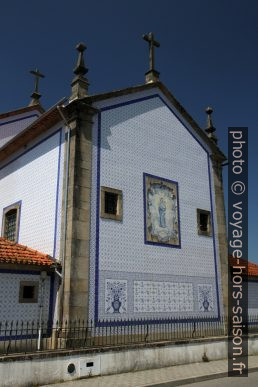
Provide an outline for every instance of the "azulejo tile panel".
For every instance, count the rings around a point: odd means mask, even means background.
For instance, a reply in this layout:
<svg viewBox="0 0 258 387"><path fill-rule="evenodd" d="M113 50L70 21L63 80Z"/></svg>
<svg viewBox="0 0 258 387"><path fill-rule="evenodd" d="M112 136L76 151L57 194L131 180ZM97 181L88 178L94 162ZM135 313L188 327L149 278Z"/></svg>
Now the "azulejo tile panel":
<svg viewBox="0 0 258 387"><path fill-rule="evenodd" d="M105 313L112 314L119 314L126 313L127 311L127 282L126 280L122 280L106 279L105 284Z"/></svg>
<svg viewBox="0 0 258 387"><path fill-rule="evenodd" d="M146 174L144 172L144 188L145 228L145 243L147 243L180 247L180 235L178 211L178 187L177 183L172 181L155 176Z"/></svg>
<svg viewBox="0 0 258 387"><path fill-rule="evenodd" d="M213 293L212 289L212 285L206 284L198 284L198 296L199 310L203 312L210 312L214 310Z"/></svg>
<svg viewBox="0 0 258 387"><path fill-rule="evenodd" d="M193 285L190 283L163 282L145 281L134 281L134 312L167 312L194 311L194 302Z"/></svg>
<svg viewBox="0 0 258 387"><path fill-rule="evenodd" d="M177 276L165 275L161 276L152 274L133 272L135 273L105 271L100 271L99 301L99 318L111 321L121 318L122 320L143 318L144 319L176 318L189 317L190 319L202 316L216 317L218 312L216 300L216 286L214 278ZM214 308L208 312L200 310L198 296L198 285L212 285L212 289ZM114 310L111 304L114 300L115 292L121 302L119 312L114 313ZM116 287L121 284L125 284L120 293L117 289L113 290L113 295L110 295L107 283L111 283L111 287ZM122 298L126 293L126 300L124 309L120 308L124 301Z"/></svg>

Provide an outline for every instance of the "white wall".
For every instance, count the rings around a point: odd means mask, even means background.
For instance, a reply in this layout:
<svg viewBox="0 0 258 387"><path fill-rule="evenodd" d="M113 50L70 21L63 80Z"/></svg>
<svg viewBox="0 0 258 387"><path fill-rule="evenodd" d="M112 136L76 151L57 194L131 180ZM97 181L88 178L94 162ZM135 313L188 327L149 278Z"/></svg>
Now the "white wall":
<svg viewBox="0 0 258 387"><path fill-rule="evenodd" d="M19 237L18 242L42 252L58 258L59 254L60 229L63 171L63 151L64 133L60 126L56 126L40 136L38 139L15 155L7 163L0 165L0 228L2 224L2 216L4 208L16 202L21 201L21 211Z"/></svg>
<svg viewBox="0 0 258 387"><path fill-rule="evenodd" d="M39 111L35 109L35 110L30 111L25 113L14 115L13 116L0 119L0 148L6 143L28 126L34 121L41 115Z"/></svg>
<svg viewBox="0 0 258 387"><path fill-rule="evenodd" d="M211 210L211 205L207 153L171 111L158 97L101 112L100 180L100 185L123 190L123 222L118 222L99 218L99 251L98 318L160 318L173 316L218 315L215 272L213 237L198 236L196 208ZM178 182L181 231L181 249L175 248L145 245L144 238L143 172ZM98 120L94 122L93 139L93 159L91 230L91 316L94 317L94 299L95 274L97 225L96 208L98 169ZM124 287L124 311L120 314L112 314L106 310L108 294L107 283L113 282ZM99 102L96 107L101 108L158 93L154 90ZM209 313L201 311L198 298L199 286L210 286L211 292L210 303L212 307ZM144 307L137 313L134 307L135 285L142 283L142 304L148 303L148 308ZM178 289L177 304L174 310L169 309L170 302L169 297L162 284L170 284L170 288ZM184 311L187 296L193 297L192 309ZM183 289L191 284L192 290L185 295ZM157 311L161 302L168 307ZM217 234L215 240L217 250Z"/></svg>
<svg viewBox="0 0 258 387"><path fill-rule="evenodd" d="M39 353L35 359L18 360L8 359L0 363L1 386L6 387L26 387L32 385L44 385L66 381L71 381L88 376L91 370L91 376L115 374L134 371L159 368L184 364L192 364L193 368L195 363L202 363L204 354L207 356L210 361L216 360L225 359L225 366L222 371L227 372L227 360L228 351L227 344L227 339L211 342L205 341L197 343L172 345L157 347L131 349L120 351L110 351L90 353L78 353L74 355L56 354L55 356L49 357L44 354L41 359ZM255 338L249 338L249 356L258 354L258 340ZM67 366L72 363L75 365L75 372L70 375L67 371ZM86 367L87 362L94 362L94 367ZM250 358L249 361L253 366L254 361Z"/></svg>
<svg viewBox="0 0 258 387"><path fill-rule="evenodd" d="M25 322L39 319L39 310L40 312L39 304L41 297L41 287L39 282L40 280L40 272L34 274L6 272L0 272L0 320L2 323L5 321L11 322L12 321L21 323L21 321ZM39 283L38 303L19 303L19 296L20 282L23 281L35 281ZM43 308L43 313L42 317L44 321L48 321L49 315L50 291L50 275L45 280L45 284Z"/></svg>

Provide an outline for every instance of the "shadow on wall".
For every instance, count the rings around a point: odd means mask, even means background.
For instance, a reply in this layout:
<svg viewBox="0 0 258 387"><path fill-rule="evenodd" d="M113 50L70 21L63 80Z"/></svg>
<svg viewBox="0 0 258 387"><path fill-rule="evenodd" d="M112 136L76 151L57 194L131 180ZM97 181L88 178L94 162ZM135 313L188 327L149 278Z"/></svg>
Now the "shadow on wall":
<svg viewBox="0 0 258 387"><path fill-rule="evenodd" d="M110 114L110 108L106 109L104 108L101 112L101 148L111 150L111 147L109 139L112 135L112 130L118 126L136 118L137 117L139 121L146 120L146 125L148 125L147 115L145 118L143 116L147 113L154 110L165 106L163 102L159 99L155 93L155 96L147 97L143 100L135 99L131 101L126 102L122 107L120 103L117 107L117 104L112 105L112 111L116 113ZM93 145L97 147L97 137L93 136ZM105 130L103 130L103 123L105 126ZM118 115L118 109L120 110ZM139 128L140 131L140 125Z"/></svg>
<svg viewBox="0 0 258 387"><path fill-rule="evenodd" d="M13 159L5 164L0 169L0 180L4 178L27 165L51 151L61 146L64 141L62 137L60 143L60 138L61 128L52 134L25 149L23 152Z"/></svg>

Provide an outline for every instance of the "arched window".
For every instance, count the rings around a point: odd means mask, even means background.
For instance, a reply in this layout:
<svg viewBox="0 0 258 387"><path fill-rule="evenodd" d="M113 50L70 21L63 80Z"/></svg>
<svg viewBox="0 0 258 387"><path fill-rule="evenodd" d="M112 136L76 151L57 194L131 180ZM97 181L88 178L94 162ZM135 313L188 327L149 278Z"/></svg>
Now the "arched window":
<svg viewBox="0 0 258 387"><path fill-rule="evenodd" d="M2 236L7 239L14 242L17 242L18 238L19 219L20 213L20 203L7 207L4 211L3 214L3 219Z"/></svg>

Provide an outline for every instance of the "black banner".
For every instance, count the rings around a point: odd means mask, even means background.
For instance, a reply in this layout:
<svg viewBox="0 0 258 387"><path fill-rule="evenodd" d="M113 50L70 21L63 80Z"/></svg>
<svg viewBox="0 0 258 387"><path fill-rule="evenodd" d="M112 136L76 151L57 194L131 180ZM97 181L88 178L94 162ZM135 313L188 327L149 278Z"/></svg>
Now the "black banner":
<svg viewBox="0 0 258 387"><path fill-rule="evenodd" d="M229 376L243 377L248 376L248 266L248 172L248 127L230 127L228 130L228 159L229 163L228 176L228 243L229 265L228 292L228 372Z"/></svg>

